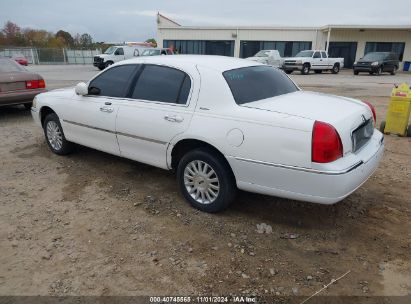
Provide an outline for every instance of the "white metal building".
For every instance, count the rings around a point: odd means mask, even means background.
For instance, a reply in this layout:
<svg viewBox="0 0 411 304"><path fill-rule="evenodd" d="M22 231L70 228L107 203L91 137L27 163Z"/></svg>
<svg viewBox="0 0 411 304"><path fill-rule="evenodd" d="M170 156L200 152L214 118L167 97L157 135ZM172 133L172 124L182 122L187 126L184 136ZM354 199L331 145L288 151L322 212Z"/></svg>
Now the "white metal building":
<svg viewBox="0 0 411 304"><path fill-rule="evenodd" d="M366 25L329 25L320 27L226 27L182 26L176 22L158 13L157 18L157 41L159 46L175 48L179 54L211 54L233 56L244 58L252 56L261 49L277 49L283 57L293 56L301 50L312 49L326 49L331 57L344 57L345 67L351 67L354 61L371 51L393 51L399 54L400 61L411 61L411 25L392 26Z"/></svg>

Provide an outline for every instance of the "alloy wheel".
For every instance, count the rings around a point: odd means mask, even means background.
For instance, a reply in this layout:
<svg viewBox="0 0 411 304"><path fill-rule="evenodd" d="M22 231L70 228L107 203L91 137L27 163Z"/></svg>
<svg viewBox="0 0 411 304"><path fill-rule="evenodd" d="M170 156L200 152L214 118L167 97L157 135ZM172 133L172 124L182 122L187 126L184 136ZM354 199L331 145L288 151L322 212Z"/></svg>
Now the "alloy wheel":
<svg viewBox="0 0 411 304"><path fill-rule="evenodd" d="M57 151L61 149L63 144L63 136L61 131L58 125L55 121L48 121L46 129L47 139L49 142L52 148Z"/></svg>

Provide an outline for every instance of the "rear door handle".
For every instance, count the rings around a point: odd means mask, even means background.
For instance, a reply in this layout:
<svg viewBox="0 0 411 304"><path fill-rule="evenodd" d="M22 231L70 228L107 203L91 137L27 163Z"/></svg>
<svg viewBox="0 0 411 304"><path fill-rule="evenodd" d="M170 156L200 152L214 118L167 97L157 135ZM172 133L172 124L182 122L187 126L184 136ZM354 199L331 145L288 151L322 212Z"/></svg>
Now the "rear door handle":
<svg viewBox="0 0 411 304"><path fill-rule="evenodd" d="M100 111L108 113L111 113L115 110L111 107L107 107L103 106L104 107L100 107Z"/></svg>
<svg viewBox="0 0 411 304"><path fill-rule="evenodd" d="M164 119L171 122L183 122L184 118L180 116L174 115L168 115L164 116Z"/></svg>

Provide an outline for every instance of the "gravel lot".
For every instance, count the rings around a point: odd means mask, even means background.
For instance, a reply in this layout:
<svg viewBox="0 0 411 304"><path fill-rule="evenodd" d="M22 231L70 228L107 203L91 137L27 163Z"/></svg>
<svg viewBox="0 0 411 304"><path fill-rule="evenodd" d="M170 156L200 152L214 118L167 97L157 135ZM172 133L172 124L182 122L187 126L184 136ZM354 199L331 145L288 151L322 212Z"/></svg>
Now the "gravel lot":
<svg viewBox="0 0 411 304"><path fill-rule="evenodd" d="M0 168L0 295L152 295L227 294L292 295L309 296L340 275L352 271L321 294L328 295L411 295L411 139L386 135L386 153L378 170L360 189L343 201L333 206L318 205L241 192L229 210L215 215L200 213L189 206L178 193L175 178L171 173L83 147L70 156L62 157L52 154L47 147L41 130L33 123L29 112L22 107L0 108ZM339 74L290 75L304 89L354 97L370 101L376 106L378 123L384 118L392 85L404 81L411 83L411 74L375 76L363 75L353 77L351 71L343 71ZM30 66L30 70L37 71L43 75L49 88L71 86L96 74L99 70L89 66ZM257 224L271 225L272 233L258 233Z"/></svg>

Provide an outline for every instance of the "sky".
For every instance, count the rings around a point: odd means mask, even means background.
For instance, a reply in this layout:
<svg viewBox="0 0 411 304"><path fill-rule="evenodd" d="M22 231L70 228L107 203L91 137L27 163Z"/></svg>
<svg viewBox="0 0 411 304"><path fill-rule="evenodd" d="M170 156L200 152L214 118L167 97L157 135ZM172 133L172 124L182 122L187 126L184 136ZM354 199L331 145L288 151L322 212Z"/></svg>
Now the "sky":
<svg viewBox="0 0 411 304"><path fill-rule="evenodd" d="M216 26L220 25L241 26L321 26L329 24L392 25L411 25L411 17L410 0L279 0L143 0L35 0L0 0L0 28L9 20L16 23L23 28L28 27L56 32L61 29L72 33L89 33L95 41L121 42L126 41L143 41L156 36L156 14L159 12L183 25L197 25Z"/></svg>

